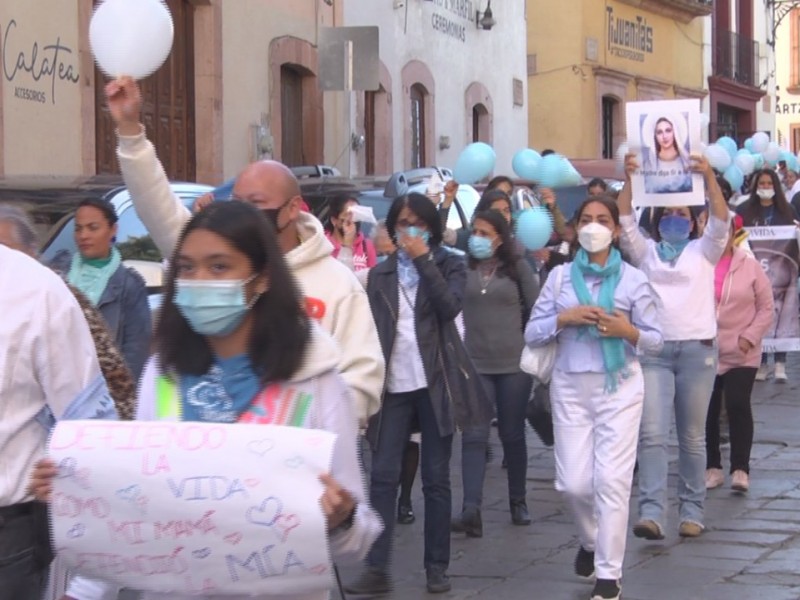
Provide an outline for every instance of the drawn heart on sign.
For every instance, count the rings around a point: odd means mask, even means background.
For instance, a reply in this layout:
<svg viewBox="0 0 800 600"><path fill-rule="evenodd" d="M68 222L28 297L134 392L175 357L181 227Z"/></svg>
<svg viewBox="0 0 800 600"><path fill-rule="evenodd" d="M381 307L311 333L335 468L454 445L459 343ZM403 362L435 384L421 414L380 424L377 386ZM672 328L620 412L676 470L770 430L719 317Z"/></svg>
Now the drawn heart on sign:
<svg viewBox="0 0 800 600"><path fill-rule="evenodd" d="M204 559L211 555L211 548L206 547L201 549L195 550L191 553L193 557L199 559Z"/></svg>
<svg viewBox="0 0 800 600"><path fill-rule="evenodd" d="M309 568L309 571L313 573L313 574L320 575L324 573L328 570L328 566L325 564L319 564Z"/></svg>
<svg viewBox="0 0 800 600"><path fill-rule="evenodd" d="M272 440L268 439L263 439L259 440L253 440L248 443L247 446L248 451L262 457L266 455L274 446Z"/></svg>
<svg viewBox="0 0 800 600"><path fill-rule="evenodd" d="M253 488L257 487L260 483L260 479L254 478L248 478L244 480L244 482L247 486Z"/></svg>
<svg viewBox="0 0 800 600"><path fill-rule="evenodd" d="M116 492L117 497L123 500L130 501L134 501L140 496L141 492L140 485L135 484L125 488L121 489Z"/></svg>
<svg viewBox="0 0 800 600"><path fill-rule="evenodd" d="M246 514L246 519L251 523L264 526L271 527L275 524L277 520L281 515L283 507L281 501L275 497L268 497L259 505L248 508Z"/></svg>
<svg viewBox="0 0 800 600"><path fill-rule="evenodd" d="M70 538L74 539L78 538L83 537L86 531L86 527L82 524L78 523L68 530L67 535Z"/></svg>
<svg viewBox="0 0 800 600"><path fill-rule="evenodd" d="M57 478L69 478L74 476L76 471L77 462L75 458L70 457L66 457L59 463L58 468L58 473Z"/></svg>
<svg viewBox="0 0 800 600"><path fill-rule="evenodd" d="M224 541L232 545L238 545L241 541L243 537L241 533L234 533L228 535L224 537Z"/></svg>
<svg viewBox="0 0 800 600"><path fill-rule="evenodd" d="M277 520L276 524L281 540L285 543L291 531L300 525L300 520L298 516L294 514L288 515L280 515Z"/></svg>
<svg viewBox="0 0 800 600"><path fill-rule="evenodd" d="M323 440L322 437L318 436L310 436L306 441L307 445L314 448L318 447L322 444Z"/></svg>
<svg viewBox="0 0 800 600"><path fill-rule="evenodd" d="M298 468L304 464L304 459L300 456L297 456L290 458L285 461L285 465L289 468L294 469Z"/></svg>

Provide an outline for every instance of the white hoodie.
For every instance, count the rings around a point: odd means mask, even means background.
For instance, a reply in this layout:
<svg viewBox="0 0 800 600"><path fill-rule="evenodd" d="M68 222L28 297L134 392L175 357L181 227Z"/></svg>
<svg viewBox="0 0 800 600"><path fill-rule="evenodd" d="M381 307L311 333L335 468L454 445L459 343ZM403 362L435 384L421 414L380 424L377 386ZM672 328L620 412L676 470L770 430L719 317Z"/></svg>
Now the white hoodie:
<svg viewBox="0 0 800 600"><path fill-rule="evenodd" d="M331 337L318 326L314 326L311 339L301 366L289 381L296 394L307 393L313 397L307 428L322 429L337 434L332 460L331 476L356 499L357 507L352 526L329 537L331 557L338 564L354 564L362 560L382 530L381 520L368 504L365 487L360 469L357 448L357 428L352 410L342 410L343 398L347 396L348 390L335 368L340 359L338 347ZM145 368L138 393L137 420L157 421L156 400L157 357L152 357ZM116 584L75 575L70 582L66 595L81 600L115 600L120 588ZM206 596L198 597L205 600L326 600L330 595L326 592L273 596ZM148 592L143 595L142 600L180 600L198 598Z"/></svg>
<svg viewBox="0 0 800 600"><path fill-rule="evenodd" d="M385 373L385 365L377 333L366 294L358 281L349 269L331 256L333 249L317 219L309 213L302 213L296 223L302 243L284 256L306 299L310 316L315 317L340 346L341 358L338 368L352 395L360 426L365 426L368 418L379 410ZM167 177L151 143L142 132L139 136L120 136L117 152L122 173L137 213L164 257L171 256L184 226L191 219L191 213L172 191Z"/></svg>

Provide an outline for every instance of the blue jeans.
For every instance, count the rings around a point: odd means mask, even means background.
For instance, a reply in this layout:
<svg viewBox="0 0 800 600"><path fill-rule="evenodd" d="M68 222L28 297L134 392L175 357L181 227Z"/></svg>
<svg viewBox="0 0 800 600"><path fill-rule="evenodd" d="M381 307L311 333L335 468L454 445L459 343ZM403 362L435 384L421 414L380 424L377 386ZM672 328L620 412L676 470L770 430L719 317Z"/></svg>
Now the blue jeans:
<svg viewBox="0 0 800 600"><path fill-rule="evenodd" d="M706 466L705 427L709 404L717 371L718 348L709 342L693 341L668 341L658 357L647 357L642 360L645 385L645 395L639 441L639 519L650 519L664 526L667 506L668 442L672 409L674 405L676 427L679 447L678 482L679 513L681 522L688 521L703 524L706 491L704 478Z"/></svg>
<svg viewBox="0 0 800 600"><path fill-rule="evenodd" d="M453 436L440 436L428 389L421 389L413 392L397 394L386 394L381 410L382 423L377 442L372 454L370 493L371 504L383 520L384 528L367 557L367 566L387 572L391 554L396 506L404 451L412 429L413 418L417 416L421 434L421 476L425 507L424 536L424 565L427 570L447 570L450 558L450 529L451 513L450 462Z"/></svg>
<svg viewBox="0 0 800 600"><path fill-rule="evenodd" d="M40 600L47 584L48 566L37 559L37 541L35 533L38 529L34 515L28 514L0 515L0 597L17 600Z"/></svg>
<svg viewBox="0 0 800 600"><path fill-rule="evenodd" d="M527 448L525 438L525 414L532 387L532 379L530 375L520 372L508 374L480 374L481 380L488 395L496 407L499 437L502 443L507 466L509 500L513 502L526 500ZM462 474L464 495L463 508L480 508L482 504L482 495L486 466L486 454L490 428L488 422L485 427L478 427L462 432Z"/></svg>

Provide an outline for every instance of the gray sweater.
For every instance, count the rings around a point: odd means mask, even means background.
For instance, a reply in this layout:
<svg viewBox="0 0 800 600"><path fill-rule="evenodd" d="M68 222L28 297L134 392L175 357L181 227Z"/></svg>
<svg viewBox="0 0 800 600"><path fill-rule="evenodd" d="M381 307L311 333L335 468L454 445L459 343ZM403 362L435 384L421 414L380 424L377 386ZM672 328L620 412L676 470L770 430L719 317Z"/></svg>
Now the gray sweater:
<svg viewBox="0 0 800 600"><path fill-rule="evenodd" d="M523 310L526 320L539 292L539 284L529 264L521 258L516 265L520 280L519 284L506 276L494 275L483 290L479 269L468 269L463 308L466 347L479 373L488 374L506 374L518 372L521 353L524 345L523 332ZM520 300L520 290L523 296Z"/></svg>

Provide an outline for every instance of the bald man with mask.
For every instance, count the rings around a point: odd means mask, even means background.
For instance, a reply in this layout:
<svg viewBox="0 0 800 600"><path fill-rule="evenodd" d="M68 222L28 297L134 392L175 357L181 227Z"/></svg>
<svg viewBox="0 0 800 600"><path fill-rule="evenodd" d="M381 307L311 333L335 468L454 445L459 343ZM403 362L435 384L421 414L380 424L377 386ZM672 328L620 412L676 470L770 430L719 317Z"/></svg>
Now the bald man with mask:
<svg viewBox="0 0 800 600"><path fill-rule="evenodd" d="M276 161L258 161L247 166L237 177L231 199L249 202L261 209L274 224L282 251L305 297L307 311L336 339L343 354L338 369L348 385L362 427L379 410L385 370L377 333L365 292L351 271L331 256L333 247L325 237L322 226L314 216L302 210L303 201L297 180L289 168ZM170 256L191 213L171 190L168 179L151 143L146 137L140 118L142 103L141 91L135 81L126 77L110 82L105 89L110 113L116 124L119 144L117 150L121 171L138 214L163 256Z"/></svg>

